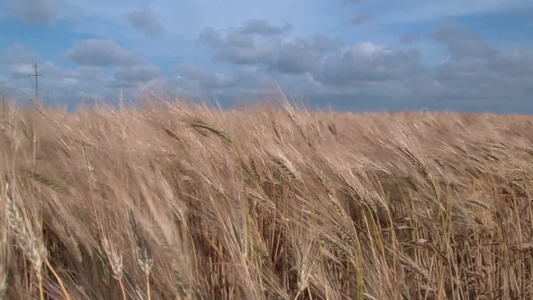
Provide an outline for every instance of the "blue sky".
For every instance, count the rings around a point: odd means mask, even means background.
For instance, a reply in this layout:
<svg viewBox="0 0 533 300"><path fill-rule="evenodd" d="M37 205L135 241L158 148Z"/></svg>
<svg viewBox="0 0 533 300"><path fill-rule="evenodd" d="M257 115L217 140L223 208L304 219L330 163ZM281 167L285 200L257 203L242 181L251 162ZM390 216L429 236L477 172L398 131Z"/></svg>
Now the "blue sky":
<svg viewBox="0 0 533 300"><path fill-rule="evenodd" d="M32 64L38 61L40 73L40 96L61 105L72 108L81 101L91 102L96 99L116 102L120 91L131 101L137 100L145 89L186 98L210 101L217 99L223 103L252 101L272 96L279 86L287 96L305 99L312 106L322 108L330 106L340 110L446 110L509 113L533 113L533 2L524 0L423 0L386 1L382 0L204 1L40 0L0 0L0 89L6 96L22 102L33 97Z"/></svg>

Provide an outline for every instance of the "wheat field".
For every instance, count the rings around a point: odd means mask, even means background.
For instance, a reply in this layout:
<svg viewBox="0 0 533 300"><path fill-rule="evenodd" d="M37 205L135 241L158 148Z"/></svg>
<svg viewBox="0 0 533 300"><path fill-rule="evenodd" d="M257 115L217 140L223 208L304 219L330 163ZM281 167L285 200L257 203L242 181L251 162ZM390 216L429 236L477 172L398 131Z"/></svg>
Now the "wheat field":
<svg viewBox="0 0 533 300"><path fill-rule="evenodd" d="M223 111L184 101L163 101L154 98L137 107L84 107L73 113L39 106L23 109L4 104L0 117L0 240L0 299L288 299L371 299L531 299L533 295L531 262L533 251L533 117L520 115L466 114L451 112L354 113L311 111L283 100Z"/></svg>

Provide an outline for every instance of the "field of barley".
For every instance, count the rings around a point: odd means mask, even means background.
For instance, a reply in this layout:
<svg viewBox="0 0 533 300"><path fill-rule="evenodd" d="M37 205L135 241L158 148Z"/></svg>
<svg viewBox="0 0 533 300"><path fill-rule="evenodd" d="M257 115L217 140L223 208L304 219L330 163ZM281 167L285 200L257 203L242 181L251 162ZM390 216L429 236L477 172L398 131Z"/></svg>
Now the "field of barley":
<svg viewBox="0 0 533 300"><path fill-rule="evenodd" d="M137 108L84 107L73 113L39 107L23 109L5 105L0 113L0 299L176 299L267 300L350 299L381 300L394 299L532 299L533 209L533 117L520 115L462 114L453 112L351 113L309 111L282 100L224 111L183 101L146 101Z"/></svg>

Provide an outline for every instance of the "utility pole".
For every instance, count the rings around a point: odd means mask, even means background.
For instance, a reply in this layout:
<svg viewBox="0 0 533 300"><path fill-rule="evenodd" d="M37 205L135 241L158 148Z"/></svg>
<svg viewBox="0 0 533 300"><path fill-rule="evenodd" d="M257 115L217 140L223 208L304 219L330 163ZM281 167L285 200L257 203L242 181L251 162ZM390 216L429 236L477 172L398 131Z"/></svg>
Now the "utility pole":
<svg viewBox="0 0 533 300"><path fill-rule="evenodd" d="M36 103L39 103L39 94L38 81L38 77L43 75L38 72L38 66L36 62L33 67L34 67L36 73L28 75L30 76L34 76L35 78L35 89L36 99Z"/></svg>

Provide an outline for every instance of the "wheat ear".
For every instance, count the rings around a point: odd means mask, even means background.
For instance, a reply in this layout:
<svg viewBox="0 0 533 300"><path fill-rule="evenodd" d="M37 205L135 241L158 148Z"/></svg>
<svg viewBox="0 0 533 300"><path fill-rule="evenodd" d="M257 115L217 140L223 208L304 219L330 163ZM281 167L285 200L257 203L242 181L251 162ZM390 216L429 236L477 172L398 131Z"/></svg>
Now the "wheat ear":
<svg viewBox="0 0 533 300"><path fill-rule="evenodd" d="M135 219L132 213L129 213L130 218L129 218L132 229L133 234L137 247L137 260L139 265L144 272L145 273L147 298L149 300L151 299L150 294L150 285L149 280L151 269L153 265L153 260L151 256L151 253L146 240L139 225Z"/></svg>
<svg viewBox="0 0 533 300"><path fill-rule="evenodd" d="M26 225L24 218L16 205L8 195L9 185L6 184L5 192L6 204L6 211L8 223L12 233L18 242L21 249L24 255L30 262L36 274L38 281L40 299L44 300L42 284L42 267L44 254L45 250L41 240L34 237L34 235Z"/></svg>
<svg viewBox="0 0 533 300"><path fill-rule="evenodd" d="M35 236L28 227L26 222L20 211L12 199L6 194L10 186L6 183L6 192L5 196L6 200L6 207L7 217L11 229L19 244L22 249L24 254L31 263L38 278L40 299L44 300L44 297L42 285L42 276L41 271L43 262L45 263L58 282L66 299L70 300L70 297L63 284L60 278L51 265L46 257L46 250L43 241Z"/></svg>
<svg viewBox="0 0 533 300"><path fill-rule="evenodd" d="M7 236L7 232L6 228L5 223L1 222L0 225L0 243L1 241L0 250L0 300L4 298L3 297L7 288L7 281L8 261L10 253L9 250Z"/></svg>
<svg viewBox="0 0 533 300"><path fill-rule="evenodd" d="M110 263L112 270L113 276L119 283L121 290L123 300L126 300L126 296L124 287L122 282L123 270L123 258L122 254L118 252L116 248L112 246L106 234L102 234L102 243L103 249Z"/></svg>

